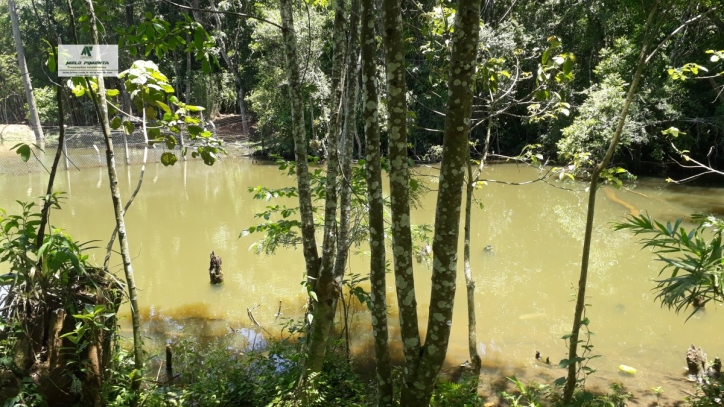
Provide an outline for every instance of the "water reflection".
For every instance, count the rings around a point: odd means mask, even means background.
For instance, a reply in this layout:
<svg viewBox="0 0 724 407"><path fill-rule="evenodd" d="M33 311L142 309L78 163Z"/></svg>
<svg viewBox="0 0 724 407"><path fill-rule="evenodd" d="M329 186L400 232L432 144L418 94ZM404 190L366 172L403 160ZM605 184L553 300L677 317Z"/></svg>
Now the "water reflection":
<svg viewBox="0 0 724 407"><path fill-rule="evenodd" d="M299 284L303 280L304 264L301 250L280 249L275 256L258 256L247 249L261 236L237 237L242 230L261 221L253 216L273 204L295 205L293 201L269 202L252 200L247 188L262 185L272 188L295 185L294 179L280 175L275 166L255 165L250 161L227 159L210 168L199 162L182 162L171 168L149 164L143 187L126 217L145 331L162 342L188 336L207 338L222 336L238 338L237 349L245 349L269 338L252 325L245 310L256 306L254 315L259 324L274 335L279 333L278 306L282 300L282 315L293 318L300 316L307 296ZM537 350L555 364L566 355L566 347L560 337L570 330L573 308L571 300L578 277L587 198L586 192L566 191L538 183L522 186L490 184L475 192L486 209L473 211L472 239L479 345L486 366L493 370L531 378L562 375L555 367L543 366L533 357ZM654 303L651 280L658 275L660 265L626 232L612 232L611 223L628 215L633 207L661 220L673 219L706 209L721 210L721 190L695 187L673 187L660 180L641 180L635 190L614 190L616 201L599 193L590 269L589 310L596 352L604 356L593 363L605 376L616 377L620 363L639 369L636 376L625 378L627 386L645 390L662 384L662 373L678 377L686 349L693 341L712 355L722 352L719 306L712 304L684 325L685 315L678 316ZM88 169L59 176L57 190L71 191L63 211L52 213L51 222L81 241L108 238L114 225L106 171ZM13 213L16 199L28 199L43 193L48 176L40 173L0 177L0 206ZM467 354L466 309L463 275L459 274L448 360L455 366L469 358ZM416 288L421 326L424 335L430 291L430 271L424 263L415 264ZM502 165L487 167L485 177L516 182L537 178L537 171L521 167ZM358 354L369 353L369 316L360 308L353 323L359 328L352 344ZM208 284L208 254L212 249L223 258L224 285L213 287ZM423 196L420 208L412 212L413 224L434 222L435 192ZM389 287L391 349L400 355L399 326L393 285ZM136 183L140 167L129 167L121 178L122 198L127 200ZM370 260L360 253L350 257L350 272L366 275ZM93 262L101 263L104 255L101 249L91 252ZM121 275L120 260L115 254L110 264ZM435 189L435 177L427 177L423 182ZM123 322L124 330L131 331L128 317ZM418 170L432 176L433 169Z"/></svg>

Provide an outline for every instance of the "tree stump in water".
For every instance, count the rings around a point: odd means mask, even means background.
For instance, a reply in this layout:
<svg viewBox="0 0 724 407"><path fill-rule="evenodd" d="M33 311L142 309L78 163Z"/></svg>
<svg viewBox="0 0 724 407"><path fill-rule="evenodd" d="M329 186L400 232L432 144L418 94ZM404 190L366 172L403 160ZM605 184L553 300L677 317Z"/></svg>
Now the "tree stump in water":
<svg viewBox="0 0 724 407"><path fill-rule="evenodd" d="M689 378L695 380L699 377L706 372L706 361L707 363L706 355L701 348L697 348L692 344L690 348L687 350L686 359Z"/></svg>
<svg viewBox="0 0 724 407"><path fill-rule="evenodd" d="M209 268L210 284L219 284L223 282L222 264L222 260L220 256L215 255L214 250L210 254L210 264Z"/></svg>

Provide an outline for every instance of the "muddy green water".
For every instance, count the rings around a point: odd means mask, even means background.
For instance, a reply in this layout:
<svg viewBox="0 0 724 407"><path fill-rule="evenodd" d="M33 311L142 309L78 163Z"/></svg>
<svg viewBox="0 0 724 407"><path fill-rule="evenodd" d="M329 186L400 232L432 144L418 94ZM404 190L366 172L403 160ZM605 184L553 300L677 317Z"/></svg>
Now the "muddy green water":
<svg viewBox="0 0 724 407"><path fill-rule="evenodd" d="M142 190L126 217L146 334L172 340L184 335L210 336L227 334L231 328L249 327L248 307L263 327L277 333L279 321L274 319L281 300L283 316L300 316L304 298L300 283L304 272L302 250L281 249L275 256L257 255L248 249L259 236L237 237L243 229L258 222L253 216L270 203L253 200L246 188L259 185L274 187L295 185L294 179L280 175L275 166L256 164L249 160L226 160L210 168L199 162L180 163L169 169L152 163L147 169ZM489 370L545 381L563 376L564 370L539 364L533 357L536 349L556 363L567 354L561 336L570 329L573 314L572 287L577 284L585 219L586 194L581 185L569 184L577 193L538 183L519 187L490 183L476 193L485 208L474 210L472 231L472 269L477 283L478 347ZM633 191L615 191L615 200L599 192L589 280L589 315L595 353L604 355L591 363L605 378L623 381L629 388L643 392L655 386L663 386L668 397L679 398L686 349L692 342L703 347L711 357L722 353L721 309L712 304L685 323L686 315L677 315L655 304L652 280L660 270L650 251L642 250L630 233L613 231L610 223L622 219L633 207L665 221L699 211L724 213L722 189L668 186L662 179L642 179ZM57 189L68 192L63 211L52 213L51 222L81 241L98 240L104 247L114 226L106 171L99 168L59 173ZM29 200L44 194L47 174L0 175L0 207L15 211L14 200ZM453 366L468 359L467 350L465 291L461 260L448 361ZM423 264L416 264L415 272L421 328L425 329L430 289L430 270ZM514 182L536 178L537 171L512 165L500 165L488 167L484 177ZM207 269L210 250L222 256L226 283L218 287L209 286ZM413 215L413 223L433 223L436 192L430 192ZM369 328L368 315L361 311L354 320L359 333L353 336L358 350L364 351ZM125 200L135 185L140 167L120 168L120 184ZM350 272L367 274L369 260L360 253L350 260ZM399 332L392 287L389 283L392 334ZM429 188L436 189L434 169L418 168ZM617 371L621 363L638 369L636 376L624 376ZM122 274L119 257L112 258L113 269ZM102 251L95 250L93 258L101 263Z"/></svg>

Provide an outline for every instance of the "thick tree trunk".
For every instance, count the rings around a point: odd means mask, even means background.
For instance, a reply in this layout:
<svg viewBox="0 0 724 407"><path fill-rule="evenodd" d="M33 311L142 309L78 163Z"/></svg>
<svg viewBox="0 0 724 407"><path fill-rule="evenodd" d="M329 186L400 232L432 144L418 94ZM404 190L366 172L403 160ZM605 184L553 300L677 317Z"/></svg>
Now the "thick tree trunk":
<svg viewBox="0 0 724 407"><path fill-rule="evenodd" d="M580 330L585 302L588 269L594 217L596 194L600 175L606 168L611 160L620 139L630 105L634 97L646 63L646 56L653 38L652 27L654 19L658 9L658 3L655 3L650 12L644 30L644 38L637 66L628 93L621 111L615 132L604 157L595 167L591 175L584 242L583 247L580 273L572 331L569 339L568 372L564 392L564 405L569 405L572 399L577 382L578 363L576 361Z"/></svg>
<svg viewBox="0 0 724 407"><path fill-rule="evenodd" d="M330 123L330 129L327 138L327 167L325 191L325 210L321 265L319 278L315 286L315 290L318 300L314 305L312 323L310 329L308 356L305 374L321 371L331 326L334 319L337 300L341 291L341 279L334 275L334 263L336 251L337 233L338 185L339 163L339 144L342 125L342 98L344 83L341 72L345 71L346 15L346 0L335 0L334 6L335 12L333 40L334 45L331 78Z"/></svg>
<svg viewBox="0 0 724 407"><path fill-rule="evenodd" d="M383 37L387 86L388 127L389 149L392 250L404 360L403 383L403 394L416 391L412 387L421 347L415 293L412 260L412 241L410 225L409 182L410 177L407 150L407 131L406 122L407 118L404 46L402 38L402 23L400 0L382 0L382 17L384 29Z"/></svg>
<svg viewBox="0 0 724 407"><path fill-rule="evenodd" d="M479 29L480 0L459 0L455 21L448 86L449 98L446 111L445 128L433 243L432 292L430 302L427 335L412 387L418 390L411 393L408 388L403 388L402 404L406 406L428 405L438 374L446 355L452 322L456 280L459 229L462 200L462 189L468 157L468 138L470 130L473 78L475 72Z"/></svg>
<svg viewBox="0 0 724 407"><path fill-rule="evenodd" d="M370 265L370 284L371 318L373 333L376 364L377 396L377 406L393 405L393 388L392 384L386 297L387 292L385 263L384 208L381 169L381 148L378 115L377 66L376 60L377 44L374 23L376 17L374 0L362 0L361 51L363 96L362 111L366 143L365 152L366 179L368 188L369 217Z"/></svg>
<svg viewBox="0 0 724 407"><path fill-rule="evenodd" d="M286 71L289 89L293 124L292 131L295 148L296 171L300 208L302 242L308 283L313 284L319 276L319 259L316 242L307 157L307 143L305 131L302 92L297 51L297 43L294 25L291 0L279 0L286 67Z"/></svg>
<svg viewBox="0 0 724 407"><path fill-rule="evenodd" d="M14 0L8 0L8 6L11 19L13 34L15 42L18 63L22 81L28 106L29 120L35 135L36 142L44 141L44 136L39 117L37 107L34 96L30 76L27 67L20 29L15 2Z"/></svg>
<svg viewBox="0 0 724 407"><path fill-rule="evenodd" d="M103 76L98 76L98 95L91 93L98 117L101 123L106 145L106 155L112 201L118 234L121 255L129 296L133 332L134 362L135 373L132 380L132 391L137 391L140 387L143 371L143 354L137 291L127 235L117 175L113 143L110 133L110 127L104 81ZM96 26L96 19L92 0L87 1L90 18L91 31L94 43L99 44L98 34ZM135 397L133 404L138 403Z"/></svg>

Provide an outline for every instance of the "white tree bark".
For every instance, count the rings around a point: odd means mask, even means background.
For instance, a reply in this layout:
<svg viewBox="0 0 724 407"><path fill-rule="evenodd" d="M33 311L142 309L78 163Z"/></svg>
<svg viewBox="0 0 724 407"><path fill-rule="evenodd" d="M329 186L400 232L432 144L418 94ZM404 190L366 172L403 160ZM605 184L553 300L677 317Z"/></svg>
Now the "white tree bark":
<svg viewBox="0 0 724 407"><path fill-rule="evenodd" d="M14 0L8 0L8 6L11 19L13 34L16 48L17 56L21 77L25 92L26 99L28 106L30 123L35 135L36 141L39 142L44 141L44 137L33 92L32 85L25 58L24 48L22 42L16 7Z"/></svg>

